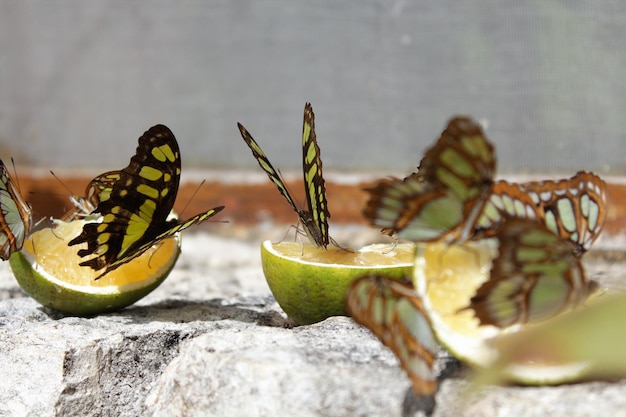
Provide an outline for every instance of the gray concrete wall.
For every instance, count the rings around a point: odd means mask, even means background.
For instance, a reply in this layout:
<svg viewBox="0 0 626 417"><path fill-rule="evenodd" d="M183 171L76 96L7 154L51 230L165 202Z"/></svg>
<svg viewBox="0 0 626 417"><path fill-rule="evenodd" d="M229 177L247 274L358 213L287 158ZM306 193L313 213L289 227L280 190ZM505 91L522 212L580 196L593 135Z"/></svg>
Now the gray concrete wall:
<svg viewBox="0 0 626 417"><path fill-rule="evenodd" d="M452 113L468 113L488 124L488 134L497 147L500 173L593 169L606 173L626 172L626 3L622 1L418 1L330 0L307 2L288 0L258 1L164 1L0 0L0 157L15 156L20 164L32 164L48 168L122 168L134 152L138 135L154 123L167 123L178 137L186 167L258 169L234 125L239 120L251 131L278 167L297 170L301 164L299 143L304 102L311 101L316 112L318 136L326 169L354 171L374 170L402 172L414 168L425 147L434 140Z"/></svg>

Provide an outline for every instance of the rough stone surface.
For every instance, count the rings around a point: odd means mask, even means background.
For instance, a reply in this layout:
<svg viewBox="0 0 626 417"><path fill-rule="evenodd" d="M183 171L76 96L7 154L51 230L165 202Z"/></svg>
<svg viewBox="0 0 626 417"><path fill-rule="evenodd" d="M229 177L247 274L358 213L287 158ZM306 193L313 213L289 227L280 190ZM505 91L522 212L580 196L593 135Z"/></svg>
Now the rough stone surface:
<svg viewBox="0 0 626 417"><path fill-rule="evenodd" d="M140 415L159 416L395 416L421 414L433 406L429 402L416 400L410 393L408 381L393 355L365 330L347 318L335 317L311 326L292 327L271 296L261 271L258 240L253 242L202 234L186 234L182 254L176 268L163 285L136 305L119 312L91 318L70 317L43 308L20 291L6 263L0 265L0 416L136 416ZM467 391L467 368L442 352L438 361L441 385L433 415L438 417L469 416L626 416L626 380L586 382L555 387L491 387L478 391Z"/></svg>

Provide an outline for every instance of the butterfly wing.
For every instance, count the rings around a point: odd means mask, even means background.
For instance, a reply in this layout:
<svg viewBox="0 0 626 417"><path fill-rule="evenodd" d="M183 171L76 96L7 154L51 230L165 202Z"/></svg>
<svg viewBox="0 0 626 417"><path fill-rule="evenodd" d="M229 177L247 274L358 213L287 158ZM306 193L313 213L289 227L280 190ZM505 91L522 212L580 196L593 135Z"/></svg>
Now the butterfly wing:
<svg viewBox="0 0 626 417"><path fill-rule="evenodd" d="M543 219L543 210L522 185L501 180L494 183L491 193L475 226L474 234L471 239L479 239L493 237L497 231L507 219L514 217L532 219Z"/></svg>
<svg viewBox="0 0 626 417"><path fill-rule="evenodd" d="M299 210L287 189L278 171L274 168L265 154L251 135L242 124L238 123L238 127L242 137L252 152L254 157L257 161L262 169L265 171L269 178L276 186L280 192L291 206L294 211L298 212Z"/></svg>
<svg viewBox="0 0 626 417"><path fill-rule="evenodd" d="M419 171L403 179L387 179L366 190L371 195L363 214L373 225L380 226L397 237L417 241L428 241L445 240L448 244L469 239L473 234L475 224L489 196L495 169L495 159L493 147L484 135L480 126L469 118L457 117L452 119L435 145L427 151L420 164Z"/></svg>
<svg viewBox="0 0 626 417"><path fill-rule="evenodd" d="M595 174L587 172L580 172L571 178L557 181L543 181L518 184L501 181L495 183L490 196L476 225L474 238L492 237L507 218L514 217L540 220L553 232L563 238L571 240L575 245L575 254L580 255L589 249L602 230L606 217L607 186L605 182Z"/></svg>
<svg viewBox="0 0 626 417"><path fill-rule="evenodd" d="M328 222L330 215L327 204L325 184L322 173L322 162L318 145L316 139L313 108L310 103L306 103L304 113L302 142L303 152L303 172L306 195L309 211L309 216L305 215L306 219L303 219L301 214L301 220L308 222L310 217L311 226L304 225L310 238L317 246L326 248L329 243Z"/></svg>
<svg viewBox="0 0 626 417"><path fill-rule="evenodd" d="M108 200L112 191L114 183L120 179L121 175L121 171L109 171L95 177L88 185L85 191L86 198L93 207L97 207L100 202Z"/></svg>
<svg viewBox="0 0 626 417"><path fill-rule="evenodd" d="M31 208L24 200L15 185L4 163L0 159L0 259L7 260L13 252L19 251L22 247L27 234L30 232L32 221L32 212Z"/></svg>
<svg viewBox="0 0 626 417"><path fill-rule="evenodd" d="M91 214L96 208L100 202L108 199L112 190L113 183L120 179L121 171L110 171L99 175L90 181L85 191L85 196L78 196L74 195L70 196L70 200L75 207L66 213L62 220L69 222L77 218L85 217Z"/></svg>
<svg viewBox="0 0 626 417"><path fill-rule="evenodd" d="M570 241L562 239L547 228L542 222L535 220L513 218L508 220L497 230L496 237L499 242L499 254L493 261L489 279L481 285L471 300L470 307L482 324L489 324L500 327L546 319L567 308L574 307L587 297L589 285L580 262L573 250L573 245Z"/></svg>
<svg viewBox="0 0 626 417"><path fill-rule="evenodd" d="M89 223L84 225L82 233L69 242L69 246L87 242L87 249L78 250L79 256L83 257L93 254L97 256L80 264L98 270L111 265L124 263L138 255L137 250L144 247L147 242L153 242L154 238L173 225L167 218L172 209L178 188L181 168L179 148L173 133L164 125L158 125L151 128L140 137L136 153L131 159L130 164L120 172L119 180L113 182L109 198L100 201L95 211L103 216L102 223Z"/></svg>
<svg viewBox="0 0 626 417"><path fill-rule="evenodd" d="M522 185L537 204L543 211L543 219L548 228L559 236L571 240L576 246L576 253L580 255L588 250L593 242L597 239L604 225L606 219L607 187L605 182L595 174L582 171L570 178L558 181L529 182Z"/></svg>
<svg viewBox="0 0 626 417"><path fill-rule="evenodd" d="M238 123L238 127L242 137L252 152L253 156L290 205L294 211L298 214L300 222L302 223L308 236L312 243L319 247L326 247L328 243L327 224L326 220L323 227L326 231L326 240L324 243L324 237L318 225L319 220L315 219L312 211L301 209L296 205L279 173L272 165L266 155L251 135L242 124ZM306 169L307 161L307 156L305 152L303 166L305 170L305 183L307 190L307 200L309 203L309 210L312 210L311 206L319 207L319 210L316 209L317 219L327 219L327 213L325 196L322 202L317 202L311 203L310 198L310 193L315 191L316 184L311 181L311 187L307 181ZM305 106L305 118L303 132L303 148L304 150L305 135L310 138L310 132L313 132L313 138L315 138L313 125L307 125L307 117L311 117L312 121L312 112L307 116L307 111ZM319 150L314 139L313 156L319 158ZM325 195L324 183L322 179L321 186L321 192ZM319 165L319 178L321 178L321 162ZM312 158L311 166L312 165L317 167ZM308 138L305 142L311 142Z"/></svg>
<svg viewBox="0 0 626 417"><path fill-rule="evenodd" d="M391 349L398 358L401 365L412 381L413 389L416 395L434 395L437 385L435 373L433 369L438 348L429 319L422 305L421 299L411 285L385 276L372 274L360 278L351 285L347 293L346 308L355 321L370 329L382 342L386 346Z"/></svg>
<svg viewBox="0 0 626 417"><path fill-rule="evenodd" d="M421 177L413 176L402 180L393 178L380 180L374 187L365 190L370 193L370 198L363 212L364 216L373 224L383 228L383 232L398 237L418 241L431 241L440 239L461 222L463 214L460 202L450 195L443 189L439 189L424 181Z"/></svg>
<svg viewBox="0 0 626 417"><path fill-rule="evenodd" d="M148 240L144 239L141 240L142 243L126 254L123 258L119 258L106 265L106 270L95 279L98 279L113 270L141 255L153 246L161 241L174 236L176 234L194 225L199 224L212 217L224 209L224 206L219 206L205 212L192 217L182 222L174 221L170 221L164 224L160 233ZM92 265L87 262L80 263L82 265Z"/></svg>

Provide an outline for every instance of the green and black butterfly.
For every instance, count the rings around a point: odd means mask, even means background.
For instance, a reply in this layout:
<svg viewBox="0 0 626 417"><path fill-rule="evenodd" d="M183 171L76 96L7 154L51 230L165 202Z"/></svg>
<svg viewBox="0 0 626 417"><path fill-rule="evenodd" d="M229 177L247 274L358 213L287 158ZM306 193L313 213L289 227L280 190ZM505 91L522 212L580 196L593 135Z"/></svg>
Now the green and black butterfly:
<svg viewBox="0 0 626 417"><path fill-rule="evenodd" d="M474 238L493 237L499 227L510 217L536 219L544 223L547 228L562 238L574 242L574 252L579 256L587 251L600 234L606 219L607 189L606 183L598 176L590 172L581 171L569 179L527 182L519 184L502 181L494 183L491 194L476 225Z"/></svg>
<svg viewBox="0 0 626 417"><path fill-rule="evenodd" d="M71 195L70 200L74 207L64 215L62 220L69 222L78 218L83 218L89 216L96 208L100 202L108 199L110 195L112 188L114 182L120 179L121 171L110 171L99 175L92 179L86 188L84 196Z"/></svg>
<svg viewBox="0 0 626 417"><path fill-rule="evenodd" d="M456 117L451 119L435 145L428 150L421 161L417 172L403 179L385 179L366 191L371 194L363 214L372 224L383 228L383 232L405 239L424 242L441 240L449 244L466 241L473 237L476 223L490 194L496 164L493 146L486 138L479 124L467 117Z"/></svg>
<svg viewBox="0 0 626 417"><path fill-rule="evenodd" d="M506 220L497 231L495 236L499 242L498 255L494 258L489 279L480 286L471 300L468 309L472 309L481 323L502 327L546 319L564 310L574 307L586 299L590 291L590 286L575 248L575 242L557 235L540 220L511 218Z"/></svg>
<svg viewBox="0 0 626 417"><path fill-rule="evenodd" d="M99 203L94 211L102 215L102 223L86 223L81 234L69 242L70 246L86 242L88 248L77 251L79 256L84 257L92 254L96 256L79 264L83 266L88 266L96 270L106 269L98 278L140 255L155 244L193 225L203 222L221 211L225 206L219 206L184 221L168 218L173 207L178 190L181 168L179 147L173 134L166 126L156 125L144 133L139 139L139 145L128 166L119 172L119 178L110 183L110 192L104 189L104 195L97 191Z"/></svg>
<svg viewBox="0 0 626 417"><path fill-rule="evenodd" d="M346 298L346 310L353 319L371 330L381 341L386 346L391 349L398 358L402 367L411 379L414 393L418 396L433 396L436 390L437 384L434 368L438 347L429 317L422 304L422 300L411 284L382 275L370 274L362 277L352 283L348 290Z"/></svg>
<svg viewBox="0 0 626 417"><path fill-rule="evenodd" d="M322 164L319 148L316 139L314 120L314 114L310 103L306 103L304 110L304 116L302 140L303 156L303 168L306 198L308 205L308 210L300 208L296 205L278 171L274 168L265 154L243 125L238 122L238 127L243 138L251 150L258 163L298 215L300 220L311 243L319 247L326 248L332 240L329 235L328 228L328 221L330 214L327 205L325 183L322 174Z"/></svg>
<svg viewBox="0 0 626 417"><path fill-rule="evenodd" d="M0 159L0 259L5 260L9 259L12 253L18 251L22 248L25 238L30 232L32 224L32 210L29 204L25 202L9 173L4 163Z"/></svg>

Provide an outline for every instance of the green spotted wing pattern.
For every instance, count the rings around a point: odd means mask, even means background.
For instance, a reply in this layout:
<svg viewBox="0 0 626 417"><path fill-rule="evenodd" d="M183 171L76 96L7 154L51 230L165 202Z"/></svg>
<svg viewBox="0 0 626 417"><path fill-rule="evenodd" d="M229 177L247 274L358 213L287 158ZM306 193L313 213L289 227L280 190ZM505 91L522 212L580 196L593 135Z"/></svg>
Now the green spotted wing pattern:
<svg viewBox="0 0 626 417"><path fill-rule="evenodd" d="M84 257L91 255L96 256L80 263L81 265L104 271L98 278L139 256L155 244L193 225L203 222L221 211L225 207L219 206L184 221L168 218L173 207L178 190L181 168L180 151L176 140L170 129L162 125L156 125L144 133L139 139L139 145L128 166L119 172L119 179L113 181L107 198L101 195L95 211L102 216L102 223L93 222L85 224L81 234L69 242L70 246L87 242L87 248L78 250L79 256Z"/></svg>
<svg viewBox="0 0 626 417"><path fill-rule="evenodd" d="M486 138L479 124L468 117L454 117L449 123L434 146L425 153L417 172L403 179L385 179L380 181L373 187L365 190L371 195L363 212L366 219L372 224L383 228L383 232L405 239L424 242L441 240L450 244L467 240L472 237L476 223L490 194L495 168L495 157L493 147Z"/></svg>
<svg viewBox="0 0 626 417"><path fill-rule="evenodd" d="M508 219L512 217L541 220L543 217L543 211L541 207L521 184L501 180L494 183L490 197L484 206L483 211L476 223L474 232L472 239L478 240L478 239L494 237L498 230L504 223Z"/></svg>
<svg viewBox="0 0 626 417"><path fill-rule="evenodd" d="M543 221L549 229L561 237L570 240L575 244L574 251L579 256L586 252L602 231L606 219L607 193L607 185L600 177L590 172L580 171L571 178L555 181L529 182L522 185L536 204L541 207Z"/></svg>
<svg viewBox="0 0 626 417"><path fill-rule="evenodd" d="M433 369L438 349L438 345L434 336L431 323L420 298L411 284L382 275L369 274L353 282L348 290L346 298L346 310L352 318L372 331L381 341L386 346L394 352L412 382L413 390L416 395L433 396L436 390L437 383Z"/></svg>
<svg viewBox="0 0 626 417"><path fill-rule="evenodd" d="M482 324L488 324L503 327L546 319L568 308L574 307L586 299L590 287L579 258L575 252L573 242L556 234L547 228L545 224L538 220L512 218L505 221L495 234L499 243L498 254L493 261L489 279L481 285L471 299L469 308L474 310L476 316Z"/></svg>
<svg viewBox="0 0 626 417"><path fill-rule="evenodd" d="M325 184L322 173L322 164L319 147L316 140L314 115L311 103L306 103L304 111L303 131L302 135L303 165L305 192L308 210L298 207L277 170L272 165L264 152L243 125L238 122L238 127L242 137L252 152L254 157L265 172L297 214L311 243L319 247L327 248L330 240L328 228L328 220L330 216L327 204Z"/></svg>
<svg viewBox="0 0 626 417"><path fill-rule="evenodd" d="M476 225L474 238L492 237L507 218L515 217L540 220L547 228L562 238L570 240L574 243L574 252L579 256L586 252L599 235L606 219L607 193L606 183L598 176L590 172L581 171L570 178L556 181L536 181L519 184L502 181L495 182L492 192Z"/></svg>

